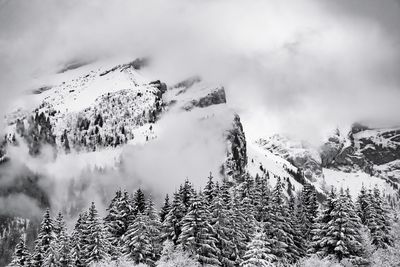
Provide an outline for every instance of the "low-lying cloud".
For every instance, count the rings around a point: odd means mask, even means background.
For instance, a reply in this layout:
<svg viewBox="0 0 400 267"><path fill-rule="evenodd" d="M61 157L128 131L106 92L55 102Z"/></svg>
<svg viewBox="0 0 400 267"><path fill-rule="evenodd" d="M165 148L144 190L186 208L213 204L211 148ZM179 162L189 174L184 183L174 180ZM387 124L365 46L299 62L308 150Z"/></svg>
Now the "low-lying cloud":
<svg viewBox="0 0 400 267"><path fill-rule="evenodd" d="M67 62L79 60L84 61L124 55L135 57L148 56L152 58L150 70L156 77L171 84L195 74L225 86L229 105L240 114L248 137L252 139L278 132L287 133L318 144L326 132L337 126L347 126L356 120L362 120L399 125L400 74L400 35L397 28L400 23L400 6L397 0L389 0L384 2L343 0L333 2L312 0L286 1L198 0L98 1L5 0L0 3L0 116L4 115L7 106L39 80L41 76L57 72ZM187 176L196 180L210 171L217 171L217 155L223 153L216 136L220 125L215 121L204 122L198 129L184 123L184 117L176 116L177 120L165 118L166 127L160 139L144 147L126 147L123 151L123 171L116 174L111 168L97 169L94 176L91 167L77 165L78 158L60 156L57 161L42 165L49 159L28 160L30 167L47 176L56 176L57 188L44 184L55 197L53 201L57 207L69 200L62 183L70 184L72 176L79 181L72 186L83 188L81 198L97 196L100 202L107 193L100 190L113 190L122 184L134 189L142 181L150 181L145 187L149 190L156 186L170 192ZM98 179L96 188L89 186L91 179Z"/></svg>
<svg viewBox="0 0 400 267"><path fill-rule="evenodd" d="M322 131L340 124L347 124L357 120L380 119L392 119L400 110L395 100L399 98L400 38L397 27L400 20L400 6L397 0L390 0L378 4L374 1L317 1L313 0L289 1L254 1L228 0L211 1L151 0L147 1L42 1L3 1L0 10L0 30L2 98L4 104L18 93L22 82L51 71L61 64L76 59L98 58L123 54L130 54L138 56L148 55L153 58L153 68L163 80L175 81L189 75L198 74L208 79L226 85L230 104L251 121L258 120L257 129L252 124L247 126L256 136L278 131L285 131L303 137L318 139ZM261 114L256 119L253 113Z"/></svg>

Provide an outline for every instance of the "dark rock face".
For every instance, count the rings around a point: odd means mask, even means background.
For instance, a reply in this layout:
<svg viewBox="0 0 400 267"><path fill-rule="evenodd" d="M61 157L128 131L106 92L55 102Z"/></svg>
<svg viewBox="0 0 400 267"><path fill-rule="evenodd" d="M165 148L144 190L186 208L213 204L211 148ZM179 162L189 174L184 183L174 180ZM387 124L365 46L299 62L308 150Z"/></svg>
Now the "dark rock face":
<svg viewBox="0 0 400 267"><path fill-rule="evenodd" d="M321 147L321 156L324 167L330 167L350 172L356 170L360 170L372 175L377 175L383 177L384 179L399 182L400 176L400 164L397 164L400 159L400 129L396 128L392 129L388 129L370 128L356 122L352 127L347 137L349 141L347 146L344 145L345 140L337 137L330 138L328 142Z"/></svg>
<svg viewBox="0 0 400 267"><path fill-rule="evenodd" d="M207 107L213 105L222 104L226 103L226 98L225 91L223 87L219 87L221 88L218 88L214 91L210 93L205 96L195 100L193 100L187 104L184 108L184 109L188 111L196 107L202 108Z"/></svg>
<svg viewBox="0 0 400 267"><path fill-rule="evenodd" d="M240 117L236 114L233 121L232 129L228 130L227 135L227 139L228 143L227 148L227 158L224 164L221 169L221 173L226 176L236 181L241 181L245 172L247 164L247 149L246 140L242 124L241 125Z"/></svg>
<svg viewBox="0 0 400 267"><path fill-rule="evenodd" d="M400 159L400 129L393 129L395 130L379 131L376 136L370 137L354 136L355 142L361 152L365 157L367 159L373 163L379 165L388 163L392 161Z"/></svg>
<svg viewBox="0 0 400 267"><path fill-rule="evenodd" d="M321 161L322 167L330 167L335 159L335 158L340 152L343 149L345 141L338 130L337 130L333 136L329 137L327 142L326 142L320 147L320 151Z"/></svg>

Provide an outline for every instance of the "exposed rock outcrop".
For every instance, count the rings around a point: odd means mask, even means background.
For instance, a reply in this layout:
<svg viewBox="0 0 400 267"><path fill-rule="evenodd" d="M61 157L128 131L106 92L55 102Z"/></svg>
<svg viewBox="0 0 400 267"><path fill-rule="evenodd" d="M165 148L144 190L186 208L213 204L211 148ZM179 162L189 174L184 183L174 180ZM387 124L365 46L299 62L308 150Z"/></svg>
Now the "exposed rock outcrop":
<svg viewBox="0 0 400 267"><path fill-rule="evenodd" d="M247 148L245 135L242 124L240 120L240 117L236 114L233 121L232 127L227 133L227 157L225 162L221 168L221 173L227 177L235 181L241 181L243 178L247 164Z"/></svg>

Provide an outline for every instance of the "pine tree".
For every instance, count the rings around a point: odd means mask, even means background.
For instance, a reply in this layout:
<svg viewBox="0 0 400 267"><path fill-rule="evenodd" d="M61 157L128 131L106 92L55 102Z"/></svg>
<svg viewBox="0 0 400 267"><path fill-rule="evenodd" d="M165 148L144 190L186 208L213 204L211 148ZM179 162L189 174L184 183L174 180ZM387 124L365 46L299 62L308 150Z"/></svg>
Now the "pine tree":
<svg viewBox="0 0 400 267"><path fill-rule="evenodd" d="M375 213L374 217L374 221L376 225L375 227L369 227L371 232L372 243L378 248L386 248L392 245L393 241L390 234L391 227L390 226L390 220L388 214L388 212L385 207L385 204L381 197L378 187L374 188L371 204L372 203Z"/></svg>
<svg viewBox="0 0 400 267"><path fill-rule="evenodd" d="M371 205L370 200L371 202L371 198L370 195L367 194L367 191L363 184L362 187L358 196L356 204L357 204L357 211L358 215L360 218L362 223L365 224L366 224L367 218L365 217L367 217L366 213L367 207Z"/></svg>
<svg viewBox="0 0 400 267"><path fill-rule="evenodd" d="M66 234L66 224L64 220L63 216L61 212L59 212L58 216L55 218L54 223L54 231L55 239L57 239L58 240L61 236Z"/></svg>
<svg viewBox="0 0 400 267"><path fill-rule="evenodd" d="M307 243L313 239L312 234L313 230L316 226L316 222L318 215L318 204L316 192L315 188L310 184L306 183L303 187L301 194L299 194L299 202L297 208L297 221L299 225L299 229L301 232L303 237Z"/></svg>
<svg viewBox="0 0 400 267"><path fill-rule="evenodd" d="M184 204L183 204L180 196L178 192L174 193L174 198L172 203L171 208L165 219L163 223L163 239L170 239L176 244L179 237L181 233L181 221L184 216L185 216L186 212L186 208Z"/></svg>
<svg viewBox="0 0 400 267"><path fill-rule="evenodd" d="M33 255L32 264L33 266L38 267L42 265L43 265L45 259L46 259L48 251L50 247L51 242L55 239L54 233L53 222L50 216L50 211L51 210L47 209L43 217L38 234L38 236L35 242L35 247Z"/></svg>
<svg viewBox="0 0 400 267"><path fill-rule="evenodd" d="M87 224L86 226L87 218L87 214L88 213L84 212L80 214L71 237L71 251L69 255L69 257L72 263L72 266L82 267L86 266L86 261L87 255L85 249L86 247L86 243L85 234L87 231Z"/></svg>
<svg viewBox="0 0 400 267"><path fill-rule="evenodd" d="M161 224L153 201L151 196L149 196L149 197L146 204L145 214L148 218L149 219L148 224L148 229L150 237L151 246L153 250L152 253L152 260L155 261L159 258L160 255L162 250L161 235Z"/></svg>
<svg viewBox="0 0 400 267"><path fill-rule="evenodd" d="M167 194L164 201L164 205L162 207L159 215L160 219L160 222L163 223L167 214L168 214L171 209L171 206L169 200L169 195Z"/></svg>
<svg viewBox="0 0 400 267"><path fill-rule="evenodd" d="M139 213L143 213L145 210L146 203L145 196L141 189L139 188L134 194L132 202L133 213L135 216L139 214Z"/></svg>
<svg viewBox="0 0 400 267"><path fill-rule="evenodd" d="M239 265L245 267L268 267L277 266L272 262L276 262L276 257L272 254L271 243L269 243L268 239L265 234L259 232L249 244L248 244L246 252L243 258L245 260Z"/></svg>
<svg viewBox="0 0 400 267"><path fill-rule="evenodd" d="M190 180L186 179L183 185L181 185L179 190L178 193L182 203L184 205L185 209L185 214L193 202L194 198L196 197L196 193L193 186L189 181Z"/></svg>
<svg viewBox="0 0 400 267"><path fill-rule="evenodd" d="M233 236L236 235L232 228L235 225L231 222L232 220L231 211L227 208L220 194L217 194L214 198L212 206L211 205L212 215L211 224L214 230L216 241L216 246L218 249L218 259L222 266L235 266L238 260L236 256L238 254L236 245L233 241Z"/></svg>
<svg viewBox="0 0 400 267"><path fill-rule="evenodd" d="M337 198L331 199L329 204L333 207L327 215L320 218L320 225L321 229L319 235L316 237L321 237L320 241L315 239L316 244L315 248L317 253L322 256L327 256L331 255L335 257L340 261L346 258L353 260L360 260L363 255L362 241L360 232L361 226L361 222L355 210L354 206L350 197L343 193L341 193ZM325 218L328 222L324 222ZM320 236L322 232L324 236Z"/></svg>
<svg viewBox="0 0 400 267"><path fill-rule="evenodd" d="M85 263L88 265L99 261L108 258L109 245L105 237L105 232L102 225L99 220L97 210L93 201L88 212L87 219L85 224L86 226L83 231L83 233L85 240L84 251L86 255Z"/></svg>
<svg viewBox="0 0 400 267"><path fill-rule="evenodd" d="M296 228L293 221L293 217L290 214L289 208L283 194L283 186L279 177L272 193L271 206L270 204L271 215L264 224L264 229L267 236L271 241L273 248L272 253L281 260L288 262L294 262L304 255L304 252L301 246Z"/></svg>
<svg viewBox="0 0 400 267"><path fill-rule="evenodd" d="M26 247L24 238L22 236L15 249L11 264L9 265L11 266L20 267L25 266L29 266L30 264L30 255Z"/></svg>
<svg viewBox="0 0 400 267"><path fill-rule="evenodd" d="M215 186L215 182L214 184L212 173L210 171L210 174L208 178L208 180L203 192L205 196L205 199L209 206L211 204L216 194Z"/></svg>
<svg viewBox="0 0 400 267"><path fill-rule="evenodd" d="M123 194L119 189L107 209L108 213L104 220L105 226L109 233L109 242L115 247L121 247L121 240L122 236L126 233L128 227L129 221L131 216L136 217L133 213L133 209L131 201L129 194L125 191Z"/></svg>
<svg viewBox="0 0 400 267"><path fill-rule="evenodd" d="M150 218L146 215L140 212L135 219L130 224L126 233L123 238L125 246L125 255L131 259L137 264L141 263L152 264L155 257L154 253L154 249L152 246L152 238L149 227Z"/></svg>
<svg viewBox="0 0 400 267"><path fill-rule="evenodd" d="M195 198L188 211L188 212L182 220L182 232L177 242L187 251L196 256L200 263L205 264L220 264L217 256L218 250L215 245L217 241L214 236L214 231L210 223L210 214L206 207L203 199Z"/></svg>

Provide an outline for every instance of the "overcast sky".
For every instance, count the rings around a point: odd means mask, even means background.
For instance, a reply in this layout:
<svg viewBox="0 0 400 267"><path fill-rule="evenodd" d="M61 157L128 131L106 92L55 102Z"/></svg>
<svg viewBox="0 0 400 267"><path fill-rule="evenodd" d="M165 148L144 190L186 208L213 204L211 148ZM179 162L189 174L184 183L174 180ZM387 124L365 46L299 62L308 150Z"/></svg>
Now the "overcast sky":
<svg viewBox="0 0 400 267"><path fill-rule="evenodd" d="M288 132L311 141L320 139L323 132L337 125L345 125L360 119L389 120L391 124L398 123L400 92L400 3L395 0L336 0L299 0L293 1L271 0L253 1L221 0L188 0L106 1L0 0L0 104L3 112L7 104L29 87L32 79L53 72L62 64L75 59L83 60L128 54L153 57L153 69L160 73L160 78L171 82L196 74L226 86L229 104L240 113L251 136L262 136L278 131Z"/></svg>

